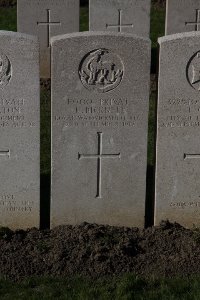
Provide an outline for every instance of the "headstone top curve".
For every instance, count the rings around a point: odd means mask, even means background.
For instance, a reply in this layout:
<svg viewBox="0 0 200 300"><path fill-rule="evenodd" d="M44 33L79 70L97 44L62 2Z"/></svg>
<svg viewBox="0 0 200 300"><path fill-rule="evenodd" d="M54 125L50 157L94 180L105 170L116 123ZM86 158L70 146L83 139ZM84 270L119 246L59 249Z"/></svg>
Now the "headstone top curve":
<svg viewBox="0 0 200 300"><path fill-rule="evenodd" d="M37 43L38 39L36 36L22 33L10 31L6 31L0 30L0 36L4 36L20 38L28 39L34 41L36 41Z"/></svg>
<svg viewBox="0 0 200 300"><path fill-rule="evenodd" d="M165 42L169 42L169 41L187 38L200 37L200 32L194 31L190 31L192 32L187 32L174 34L165 36L158 38L158 43L160 44Z"/></svg>
<svg viewBox="0 0 200 300"><path fill-rule="evenodd" d="M88 37L103 36L120 37L130 38L142 40L147 42L151 42L151 40L149 38L140 36L134 34L124 33L117 33L113 32L97 31L99 32L93 31L88 31L84 32L80 32L72 33L61 35L55 36L51 38L51 44L57 41L78 37Z"/></svg>

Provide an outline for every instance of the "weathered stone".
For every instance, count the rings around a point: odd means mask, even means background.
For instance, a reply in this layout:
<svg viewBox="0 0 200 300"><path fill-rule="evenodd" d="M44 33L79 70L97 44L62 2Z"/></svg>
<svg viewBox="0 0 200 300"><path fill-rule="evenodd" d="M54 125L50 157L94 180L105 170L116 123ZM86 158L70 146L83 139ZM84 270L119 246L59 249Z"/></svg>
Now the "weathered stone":
<svg viewBox="0 0 200 300"><path fill-rule="evenodd" d="M140 36L149 37L150 27L150 10L151 0L90 0L90 31L105 31L124 32L136 34Z"/></svg>
<svg viewBox="0 0 200 300"><path fill-rule="evenodd" d="M61 224L77 224L85 221L95 223L115 225L144 226L145 205L147 140L150 59L150 40L127 34L117 34L105 33L87 33L66 35L52 38L52 184L51 227Z"/></svg>
<svg viewBox="0 0 200 300"><path fill-rule="evenodd" d="M39 46L36 38L27 35L15 33L0 31L0 142L0 171L1 175L0 186L0 209L1 213L0 220L0 226L5 226L14 229L19 228L24 229L30 227L39 227L39 219L40 205L39 200L40 194L39 190L40 182L40 150L39 143L40 139L39 124L40 117L39 108Z"/></svg>
<svg viewBox="0 0 200 300"><path fill-rule="evenodd" d="M168 35L178 33L194 31L199 31L200 29L200 0L167 0L166 15L166 27L165 31L166 35Z"/></svg>
<svg viewBox="0 0 200 300"><path fill-rule="evenodd" d="M43 78L50 78L50 56L51 52L50 47L50 38L57 35L79 31L79 0L18 0L18 31L21 32L38 36L40 43L40 76Z"/></svg>
<svg viewBox="0 0 200 300"><path fill-rule="evenodd" d="M175 221L185 226L191 227L194 225L200 225L200 186L199 182L200 178L200 93L200 32L185 33L178 34L159 39L160 47L160 64L159 87L158 112L157 144L156 183L156 224L163 220Z"/></svg>

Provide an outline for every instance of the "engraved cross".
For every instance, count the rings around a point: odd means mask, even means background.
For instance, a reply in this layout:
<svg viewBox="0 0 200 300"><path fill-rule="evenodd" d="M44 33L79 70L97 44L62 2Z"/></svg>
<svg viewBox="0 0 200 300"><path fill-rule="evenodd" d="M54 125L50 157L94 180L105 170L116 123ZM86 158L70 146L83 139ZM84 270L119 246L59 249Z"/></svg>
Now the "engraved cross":
<svg viewBox="0 0 200 300"><path fill-rule="evenodd" d="M97 191L96 198L102 198L102 179L101 181L102 175L102 159L116 159L116 158L120 159L121 157L121 153L113 154L103 154L102 147L102 139L103 133L101 132L99 132L97 133L98 137L98 153L96 154L82 154L78 153L78 160L85 159L97 159Z"/></svg>
<svg viewBox="0 0 200 300"><path fill-rule="evenodd" d="M195 26L195 31L199 31L200 29L200 9L196 9L196 18L195 22L185 22L185 25L188 26Z"/></svg>
<svg viewBox="0 0 200 300"><path fill-rule="evenodd" d="M47 47L49 48L50 46L51 30L51 26L57 26L59 25L60 27L61 23L62 22L52 22L51 19L51 10L49 9L47 9L47 22L37 22L37 25L40 26L40 25L47 26L47 45L48 43Z"/></svg>
<svg viewBox="0 0 200 300"><path fill-rule="evenodd" d="M118 11L118 24L106 24L106 28L108 29L109 28L118 28L118 32L122 32L122 28L127 27L125 28L130 27L134 28L133 27L133 24L122 24L122 11L120 8Z"/></svg>
<svg viewBox="0 0 200 300"><path fill-rule="evenodd" d="M193 159L200 159L200 154L184 154L184 160Z"/></svg>
<svg viewBox="0 0 200 300"><path fill-rule="evenodd" d="M4 150L0 151L0 156L6 156L10 157L10 150Z"/></svg>

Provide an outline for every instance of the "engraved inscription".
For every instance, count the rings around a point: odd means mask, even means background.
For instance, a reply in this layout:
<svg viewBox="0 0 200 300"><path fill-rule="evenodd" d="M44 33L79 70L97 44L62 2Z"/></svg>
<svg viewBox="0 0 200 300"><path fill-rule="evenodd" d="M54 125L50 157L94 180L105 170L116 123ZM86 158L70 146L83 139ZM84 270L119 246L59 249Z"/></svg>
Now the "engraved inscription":
<svg viewBox="0 0 200 300"><path fill-rule="evenodd" d="M170 205L171 208L178 209L193 208L200 208L200 202L192 201L190 202L171 202Z"/></svg>
<svg viewBox="0 0 200 300"><path fill-rule="evenodd" d="M200 90L200 51L196 52L189 61L188 65L187 66L187 79L189 83L194 89L199 90Z"/></svg>
<svg viewBox="0 0 200 300"><path fill-rule="evenodd" d="M25 122L25 110L24 112L25 104L25 100L23 99L8 99L0 98L0 126L1 128L10 127L14 128L29 127L28 122Z"/></svg>
<svg viewBox="0 0 200 300"><path fill-rule="evenodd" d="M185 26L193 26L195 29L195 31L199 31L200 29L200 9L196 9L196 20L193 22L185 22Z"/></svg>
<svg viewBox="0 0 200 300"><path fill-rule="evenodd" d="M32 211L34 207L34 202L32 201L24 200L20 201L16 201L14 195L10 194L11 195L0 195L0 209L1 211L12 212L12 213L17 212L22 212L27 213L32 212Z"/></svg>
<svg viewBox="0 0 200 300"><path fill-rule="evenodd" d="M14 98L9 99L1 98L0 96L0 128L5 128L9 127L18 129L21 128L29 127L30 128L35 127L38 125L29 118L27 116L26 112L28 108L28 100L22 99L12 99Z"/></svg>
<svg viewBox="0 0 200 300"><path fill-rule="evenodd" d="M65 97L65 101L66 107L64 111L68 113L61 113L53 117L55 121L63 127L95 127L99 128L106 127L110 127L114 128L121 127L137 127L141 125L143 121L143 116L137 113L137 109L132 106L132 100L125 98L102 98L100 97L96 99L94 98L71 98ZM138 98L138 103L140 100Z"/></svg>
<svg viewBox="0 0 200 300"><path fill-rule="evenodd" d="M11 78L11 65L10 61L6 55L2 52L0 50L0 88L3 88L10 82Z"/></svg>
<svg viewBox="0 0 200 300"><path fill-rule="evenodd" d="M116 54L106 49L99 49L91 52L84 57L79 67L79 73L80 79L85 88L89 90L98 92L103 93L110 91L114 89L121 83L124 73L124 66L120 57Z"/></svg>
<svg viewBox="0 0 200 300"><path fill-rule="evenodd" d="M196 127L200 127L200 100L198 99L180 99L177 98L173 99L168 99L162 108L166 111L168 111L168 114L164 115L160 119L158 123L159 128L163 127L164 128L175 128Z"/></svg>
<svg viewBox="0 0 200 300"><path fill-rule="evenodd" d="M51 19L51 10L49 9L47 9L47 22L37 22L37 25L47 26L47 45L48 49L50 46L51 30L51 26L59 26L57 25L61 26L61 22L57 21L59 22L52 22Z"/></svg>
<svg viewBox="0 0 200 300"><path fill-rule="evenodd" d="M118 29L118 32L122 32L122 29L125 28L131 28L129 27L133 28L133 24L123 24L122 21L122 11L120 8L118 11L118 24L106 24L106 28L108 29L110 28L114 28Z"/></svg>
<svg viewBox="0 0 200 300"><path fill-rule="evenodd" d="M116 158L120 159L121 157L121 153L113 154L103 154L102 152L103 144L102 139L103 133L101 132L99 132L97 133L98 137L98 153L96 154L82 154L78 153L78 160L85 159L97 159L97 193L96 198L102 198L102 191L101 193L102 187L102 179L101 181L102 175L102 159L116 159Z"/></svg>

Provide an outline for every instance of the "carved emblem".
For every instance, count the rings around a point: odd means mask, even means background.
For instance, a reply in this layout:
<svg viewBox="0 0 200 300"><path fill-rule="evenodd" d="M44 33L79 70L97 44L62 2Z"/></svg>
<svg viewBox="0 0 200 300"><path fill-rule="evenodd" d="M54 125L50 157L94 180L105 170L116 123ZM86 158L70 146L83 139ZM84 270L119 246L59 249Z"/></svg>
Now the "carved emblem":
<svg viewBox="0 0 200 300"><path fill-rule="evenodd" d="M200 91L200 51L199 51L194 55L193 55L189 62L187 66L187 79L189 83L192 87L193 88Z"/></svg>
<svg viewBox="0 0 200 300"><path fill-rule="evenodd" d="M103 93L110 91L116 88L120 83L123 77L124 73L124 67L122 62L119 56L113 53L106 49L99 49L91 52L83 58L80 65L79 72L80 79L82 83L87 89L97 91Z"/></svg>
<svg viewBox="0 0 200 300"><path fill-rule="evenodd" d="M0 88L2 88L8 84L11 78L11 64L7 56L0 51Z"/></svg>

